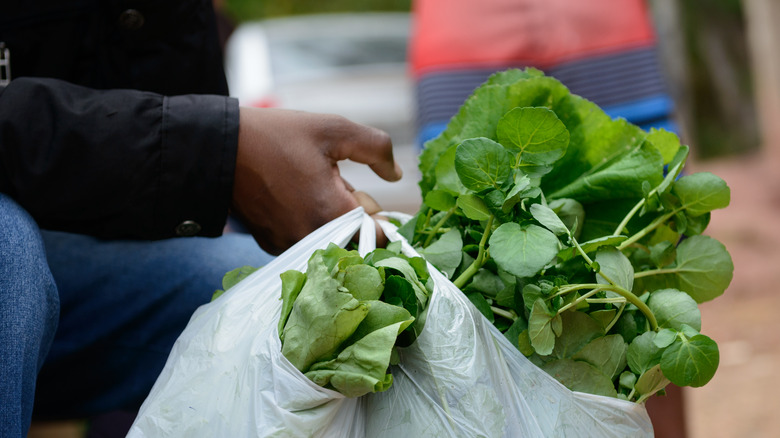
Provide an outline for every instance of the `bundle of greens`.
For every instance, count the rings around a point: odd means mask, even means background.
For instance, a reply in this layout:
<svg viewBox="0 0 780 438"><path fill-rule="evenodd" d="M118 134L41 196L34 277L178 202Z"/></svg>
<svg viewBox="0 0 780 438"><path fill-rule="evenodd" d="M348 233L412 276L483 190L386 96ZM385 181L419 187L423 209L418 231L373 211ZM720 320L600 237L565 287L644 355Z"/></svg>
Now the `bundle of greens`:
<svg viewBox="0 0 780 438"><path fill-rule="evenodd" d="M713 377L720 359L716 342L702 334L698 304L721 295L732 279L733 263L723 244L702 234L713 210L728 206L731 191L722 179L708 172L681 176L689 151L673 133L657 130L646 132L622 119L613 120L596 105L569 92L561 83L535 69L511 70L495 74L467 100L442 134L426 144L419 163L424 204L414 218L401 227L401 232L425 258L451 279L483 313L526 357L571 389L640 402L661 391L670 381L681 386L702 386Z"/></svg>
<svg viewBox="0 0 780 438"><path fill-rule="evenodd" d="M316 250L309 260L306 273L290 270L282 273L282 309L278 329L283 355L298 369L318 385L335 390L351 398L388 389L392 383L392 375L387 372L395 346L406 346L414 341L422 328L426 307L432 288L426 262L421 258L402 255L398 242L370 252L364 259L356 251L343 249L333 244L323 250Z"/></svg>

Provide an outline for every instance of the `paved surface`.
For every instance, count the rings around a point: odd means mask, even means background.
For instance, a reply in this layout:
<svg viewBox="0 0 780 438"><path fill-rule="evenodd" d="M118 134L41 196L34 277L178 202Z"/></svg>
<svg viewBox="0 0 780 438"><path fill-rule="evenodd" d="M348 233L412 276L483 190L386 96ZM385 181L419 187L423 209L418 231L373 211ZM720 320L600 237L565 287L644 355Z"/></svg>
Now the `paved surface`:
<svg viewBox="0 0 780 438"><path fill-rule="evenodd" d="M756 156L695 163L688 167L695 171L709 171L723 178L731 188L731 205L726 209L714 212L707 233L725 244L734 261L735 273L731 284L723 296L702 305L703 332L718 342L721 356L719 370L705 387L686 390L686 404L691 438L780 437L780 418L776 396L780 393L780 380L775 377L780 365L780 289L780 220L780 172L777 167L780 156Z"/></svg>

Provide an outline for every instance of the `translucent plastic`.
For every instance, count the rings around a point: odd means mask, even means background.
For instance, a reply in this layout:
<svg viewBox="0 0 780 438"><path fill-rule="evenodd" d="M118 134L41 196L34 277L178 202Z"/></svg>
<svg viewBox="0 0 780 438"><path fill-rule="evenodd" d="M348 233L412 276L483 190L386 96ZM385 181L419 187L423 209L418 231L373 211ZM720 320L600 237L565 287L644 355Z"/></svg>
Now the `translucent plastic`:
<svg viewBox="0 0 780 438"><path fill-rule="evenodd" d="M344 246L360 230L360 251L363 255L375 248L374 221L359 208L319 229L215 300L198 309L175 345L164 368L132 426L129 437L463 437L653 437L652 427L644 405L570 391L529 361L494 328L449 280L429 265L436 284L423 331L414 344L400 351L400 365L390 368L395 381L388 391L352 399L313 384L281 355L277 329L280 307L281 273L289 269L304 270L311 252L332 242ZM383 221L382 228L391 240L403 240L392 225ZM408 255L417 255L405 241L404 252Z"/></svg>

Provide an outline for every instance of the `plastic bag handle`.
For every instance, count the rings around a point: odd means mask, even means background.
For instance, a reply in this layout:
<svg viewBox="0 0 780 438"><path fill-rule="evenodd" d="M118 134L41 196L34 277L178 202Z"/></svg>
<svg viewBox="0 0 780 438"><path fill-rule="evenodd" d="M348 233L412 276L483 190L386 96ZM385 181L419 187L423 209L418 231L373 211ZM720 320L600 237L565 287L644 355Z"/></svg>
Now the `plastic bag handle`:
<svg viewBox="0 0 780 438"><path fill-rule="evenodd" d="M376 224L374 218L369 215L364 213L363 216L359 234L358 251L361 257L365 257L370 252L376 249Z"/></svg>

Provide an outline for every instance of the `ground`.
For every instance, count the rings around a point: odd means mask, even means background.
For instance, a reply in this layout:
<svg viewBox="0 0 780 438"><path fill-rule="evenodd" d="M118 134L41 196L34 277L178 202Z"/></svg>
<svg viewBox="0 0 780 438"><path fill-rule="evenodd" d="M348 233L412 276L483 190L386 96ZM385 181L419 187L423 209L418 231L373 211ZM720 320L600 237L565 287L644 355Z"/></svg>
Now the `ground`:
<svg viewBox="0 0 780 438"><path fill-rule="evenodd" d="M735 268L733 281L722 297L701 305L703 326L702 331L718 342L720 349L720 366L714 378L702 388L686 388L684 395L691 438L772 437L780 436L780 418L777 414L777 405L772 397L780 391L780 380L774 379L774 371L780 367L780 320L773 311L780 308L780 295L773 288L780 280L780 227L775 220L780 212L780 174L773 168L777 158L767 153L692 163L689 167L692 171L709 171L723 178L731 188L731 203L728 208L713 212L711 222L706 233L725 244L732 257Z"/></svg>

